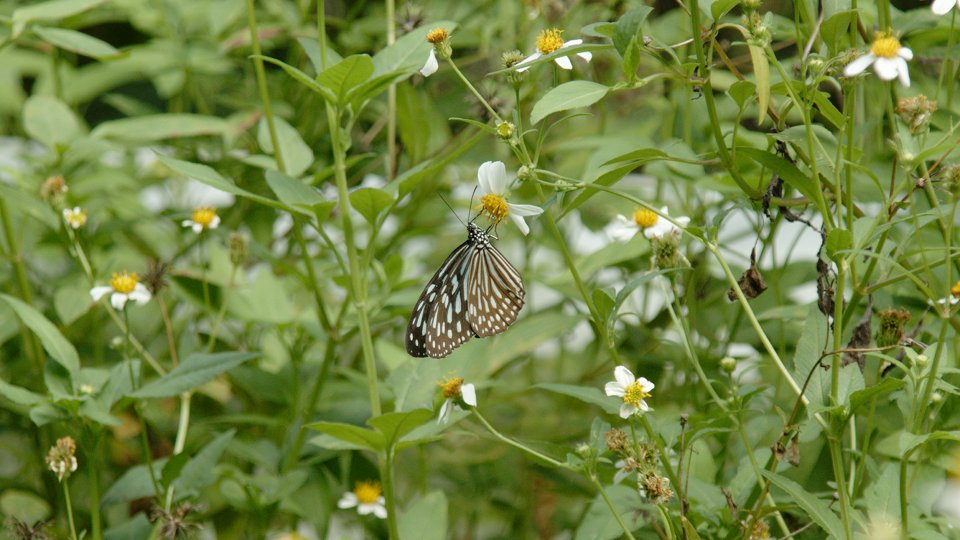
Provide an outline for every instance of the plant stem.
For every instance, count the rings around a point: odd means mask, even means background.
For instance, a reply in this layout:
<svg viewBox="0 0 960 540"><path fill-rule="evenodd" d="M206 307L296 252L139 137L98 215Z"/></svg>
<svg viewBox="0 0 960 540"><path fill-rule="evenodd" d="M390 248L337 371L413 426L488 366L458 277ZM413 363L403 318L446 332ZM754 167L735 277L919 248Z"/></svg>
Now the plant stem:
<svg viewBox="0 0 960 540"><path fill-rule="evenodd" d="M66 503L66 507L70 531L72 540L77 540L78 538L75 526L71 499L68 484L68 479L64 479L62 483Z"/></svg>
<svg viewBox="0 0 960 540"><path fill-rule="evenodd" d="M397 104L396 83L391 83L388 88L387 101L387 143L388 149L386 163L386 169L387 182L392 180L396 177L397 163L397 147L396 142L397 120L396 114L397 110ZM395 9L395 0L386 0L386 19L387 45L389 46L394 44L396 40Z"/></svg>
<svg viewBox="0 0 960 540"><path fill-rule="evenodd" d="M379 456L379 460L382 465L381 478L387 514L387 522L390 540L400 540L397 518L396 502L395 500L393 475L394 449L389 447L385 452L381 452Z"/></svg>
<svg viewBox="0 0 960 540"><path fill-rule="evenodd" d="M286 172L279 139L277 135L267 83L259 38L255 13L254 0L246 0L246 5L248 24L254 58L253 57L258 88L273 149L273 154L278 169L282 174Z"/></svg>
<svg viewBox="0 0 960 540"><path fill-rule="evenodd" d="M555 467L573 471L577 469L565 463L556 460L524 445L502 434L491 425L479 412L475 407L472 411L475 417L496 437L502 441L532 456Z"/></svg>
<svg viewBox="0 0 960 540"><path fill-rule="evenodd" d="M172 456L178 455L183 452L190 420L192 391L181 393L181 402L179 423ZM171 484L167 489L164 509L168 512L170 511L174 497L174 486Z"/></svg>
<svg viewBox="0 0 960 540"><path fill-rule="evenodd" d="M8 253L13 264L21 296L25 303L33 305L34 303L24 262L23 255L19 248L14 237L10 219L4 199L0 197L0 217L4 230ZM26 325L21 322L21 330L26 354L31 360L38 374L42 374L44 369L44 363L41 345L38 338Z"/></svg>
<svg viewBox="0 0 960 540"><path fill-rule="evenodd" d="M631 540L635 539L630 529L621 517L618 510L598 479L592 471L588 476L591 481L606 504L614 518L623 531L625 536Z"/></svg>

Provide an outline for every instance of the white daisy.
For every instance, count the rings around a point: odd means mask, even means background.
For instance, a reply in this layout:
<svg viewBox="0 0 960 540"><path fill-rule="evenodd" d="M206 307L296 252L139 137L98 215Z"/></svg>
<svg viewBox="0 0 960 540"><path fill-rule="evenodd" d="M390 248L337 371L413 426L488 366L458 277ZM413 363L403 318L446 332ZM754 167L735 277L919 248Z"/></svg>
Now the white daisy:
<svg viewBox="0 0 960 540"><path fill-rule="evenodd" d="M122 310L129 299L140 305L147 303L151 298L151 294L147 288L139 282L138 274L124 271L113 274L110 282L110 286L99 286L91 289L90 294L94 301L98 301L107 294L112 293L110 300L111 305L118 310Z"/></svg>
<svg viewBox="0 0 960 540"><path fill-rule="evenodd" d="M907 62L913 58L913 54L910 48L902 46L898 39L889 33L882 33L877 35L868 53L849 63L844 70L844 75L850 77L860 74L868 67L872 65L875 72L882 80L888 81L898 77L902 86L910 86L909 72Z"/></svg>
<svg viewBox="0 0 960 540"><path fill-rule="evenodd" d="M561 49L584 43L582 39L569 40L565 42L560 36L562 30L552 28L541 31L536 40L536 47L537 51L520 62L518 65L527 64L532 62L543 56L554 52ZM573 66L569 58L565 56L559 57L554 60L557 65L563 69L567 70L571 70ZM588 52L580 52L575 54L587 62L592 59L592 53ZM519 72L526 71L530 66L515 70Z"/></svg>
<svg viewBox="0 0 960 540"><path fill-rule="evenodd" d="M442 405L438 417L438 423L445 423L449 418L453 411L458 411L462 410L461 403L473 407L477 406L476 392L473 384L463 384L464 380L460 377L456 377L440 383L443 395L446 399Z"/></svg>
<svg viewBox="0 0 960 540"><path fill-rule="evenodd" d="M937 303L943 305L956 305L960 300L960 280L950 289L950 293L947 297L937 300Z"/></svg>
<svg viewBox="0 0 960 540"><path fill-rule="evenodd" d="M444 52L449 57L450 48L449 39L449 32L443 28L436 28L427 33L426 40L434 46L430 50L425 65L419 71L425 78L437 72L439 66L437 58L437 52L438 48Z"/></svg>
<svg viewBox="0 0 960 540"><path fill-rule="evenodd" d="M671 233L680 230L674 223L645 208L638 208L633 214L631 219L621 215L616 215L616 220L607 227L607 232L611 239L618 241L629 241L638 231L643 230L645 237L649 239L658 238ZM685 216L676 218L675 222L684 227L689 224L690 218ZM659 211L664 215L669 215L668 207L662 207Z"/></svg>
<svg viewBox="0 0 960 540"><path fill-rule="evenodd" d="M195 234L199 234L208 229L216 229L220 223L220 218L217 214L215 208L211 207L198 207L194 209L191 219L182 221L182 226L191 228Z"/></svg>
<svg viewBox="0 0 960 540"><path fill-rule="evenodd" d="M605 386L605 392L607 396L623 397L623 401L619 413L621 417L625 419L640 412L646 412L650 409L644 398L650 397L655 385L644 377L636 378L629 369L623 366L616 366L615 371L615 381L608 382Z"/></svg>
<svg viewBox="0 0 960 540"><path fill-rule="evenodd" d="M956 6L960 10L960 0L934 0L931 6L931 10L937 15L944 15L949 12L952 8Z"/></svg>
<svg viewBox="0 0 960 540"><path fill-rule="evenodd" d="M380 519L385 519L387 516L387 511L385 505L385 500L379 483L372 481L362 481L357 483L354 490L345 493L337 503L338 508L345 509L356 507L358 514L363 515L373 514Z"/></svg>
<svg viewBox="0 0 960 540"><path fill-rule="evenodd" d="M65 221L70 227L76 230L82 227L87 221L87 211L78 206L71 209L67 208L63 209L62 213Z"/></svg>
<svg viewBox="0 0 960 540"><path fill-rule="evenodd" d="M543 212L542 208L533 205L517 204L508 203L506 194L509 182L506 173L505 165L499 161L488 162L482 163L478 170L478 182L481 195L480 201L482 212L488 216L491 220L497 223L508 217L520 230L525 235L529 233L529 229L523 217L536 216Z"/></svg>

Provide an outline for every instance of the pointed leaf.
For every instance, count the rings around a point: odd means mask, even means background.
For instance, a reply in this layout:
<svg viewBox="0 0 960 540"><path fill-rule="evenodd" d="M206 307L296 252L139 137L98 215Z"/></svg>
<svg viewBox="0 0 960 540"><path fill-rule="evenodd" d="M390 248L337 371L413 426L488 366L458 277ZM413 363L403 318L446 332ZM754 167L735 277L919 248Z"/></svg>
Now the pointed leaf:
<svg viewBox="0 0 960 540"><path fill-rule="evenodd" d="M376 451L382 450L386 448L386 442L384 436L380 432L349 424L333 422L317 422L305 425L305 427L315 430L346 442L351 443L360 447Z"/></svg>
<svg viewBox="0 0 960 540"><path fill-rule="evenodd" d="M139 398L152 398L176 396L183 392L193 389L211 380L218 375L260 355L256 352L226 352L210 354L192 354L182 361L179 366L160 378L152 381L130 395Z"/></svg>
<svg viewBox="0 0 960 540"><path fill-rule="evenodd" d="M766 470L761 470L764 476L772 483L787 493L807 514L815 522L832 538L844 538L844 528L836 514L830 509L827 503L817 498L802 488L799 484L780 475Z"/></svg>
<svg viewBox="0 0 960 540"><path fill-rule="evenodd" d="M394 444L406 434L418 427L433 417L433 412L426 409L415 409L408 412L397 412L387 413L377 417L369 419L366 423L381 433L388 447Z"/></svg>
<svg viewBox="0 0 960 540"><path fill-rule="evenodd" d="M74 347L44 315L33 307L16 298L6 294L0 294L0 299L4 300L14 311L23 323L37 335L44 349L49 353L50 357L66 369L72 378L80 368L78 353Z"/></svg>
<svg viewBox="0 0 960 540"><path fill-rule="evenodd" d="M587 107L602 99L610 90L608 86L588 81L572 81L559 85L548 92L534 105L531 115L531 124L536 124L550 114L580 107Z"/></svg>

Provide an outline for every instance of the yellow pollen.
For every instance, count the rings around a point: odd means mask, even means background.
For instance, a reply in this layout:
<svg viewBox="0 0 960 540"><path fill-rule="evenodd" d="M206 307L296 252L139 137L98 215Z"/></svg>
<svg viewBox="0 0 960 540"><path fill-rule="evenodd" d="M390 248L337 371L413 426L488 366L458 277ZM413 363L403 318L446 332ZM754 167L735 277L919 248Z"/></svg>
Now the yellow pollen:
<svg viewBox="0 0 960 540"><path fill-rule="evenodd" d="M199 207L193 210L192 221L200 225L204 228L207 228L217 215L215 209L211 207Z"/></svg>
<svg viewBox="0 0 960 540"><path fill-rule="evenodd" d="M486 194L480 198L480 204L483 212L488 215L491 220L497 223L501 222L508 214L509 210L507 202L500 196L495 194Z"/></svg>
<svg viewBox="0 0 960 540"><path fill-rule="evenodd" d="M624 402L639 407L641 401L651 395L644 391L639 381L635 381L635 382L627 386L623 398Z"/></svg>
<svg viewBox="0 0 960 540"><path fill-rule="evenodd" d="M887 58L895 58L901 47L901 45L897 38L888 33L877 35L870 49L871 53L878 57Z"/></svg>
<svg viewBox="0 0 960 540"><path fill-rule="evenodd" d="M953 285L950 290L951 296L956 297L960 297L960 281L957 282L957 283Z"/></svg>
<svg viewBox="0 0 960 540"><path fill-rule="evenodd" d="M462 396L462 392L461 388L465 379L458 377L456 377L442 382L440 384L444 398L450 399L454 398L458 398Z"/></svg>
<svg viewBox="0 0 960 540"><path fill-rule="evenodd" d="M356 483L354 491L360 504L369 504L377 502L382 493L380 483L373 481L361 481Z"/></svg>
<svg viewBox="0 0 960 540"><path fill-rule="evenodd" d="M74 209L64 209L64 216L67 222L72 228L77 229L83 226L87 220L87 211L78 207Z"/></svg>
<svg viewBox="0 0 960 540"><path fill-rule="evenodd" d="M633 214L633 219L638 226L644 229L651 227L657 223L659 217L656 213L644 208L638 208Z"/></svg>
<svg viewBox="0 0 960 540"><path fill-rule="evenodd" d="M428 32L427 37L427 41L433 44L439 43L445 41L449 38L449 34L447 30L443 28L436 28Z"/></svg>
<svg viewBox="0 0 960 540"><path fill-rule="evenodd" d="M563 47L564 41L560 36L562 30L553 28L541 31L536 40L536 47L539 52L544 55L549 54Z"/></svg>
<svg viewBox="0 0 960 540"><path fill-rule="evenodd" d="M117 292L123 294L128 294L134 291L135 288L139 281L138 274L124 271L122 272L113 273L110 283L111 287Z"/></svg>

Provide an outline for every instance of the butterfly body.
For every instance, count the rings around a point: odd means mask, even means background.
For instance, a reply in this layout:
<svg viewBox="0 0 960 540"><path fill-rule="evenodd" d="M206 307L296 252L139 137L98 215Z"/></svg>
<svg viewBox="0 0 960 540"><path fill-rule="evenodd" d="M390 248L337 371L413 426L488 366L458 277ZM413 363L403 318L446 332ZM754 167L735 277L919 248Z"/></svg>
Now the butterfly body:
<svg viewBox="0 0 960 540"><path fill-rule="evenodd" d="M408 323L405 339L407 352L412 356L443 358L472 337L486 337L502 332L515 321L524 303L525 290L519 273L490 241L490 235L473 223L468 223L468 239L454 249L430 280L415 305Z"/></svg>

